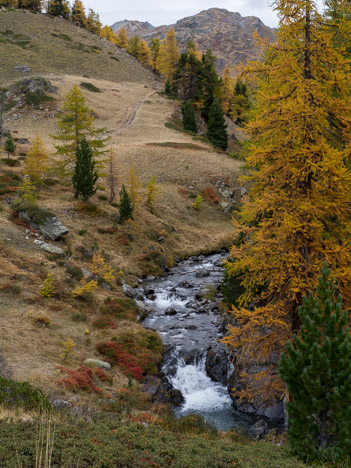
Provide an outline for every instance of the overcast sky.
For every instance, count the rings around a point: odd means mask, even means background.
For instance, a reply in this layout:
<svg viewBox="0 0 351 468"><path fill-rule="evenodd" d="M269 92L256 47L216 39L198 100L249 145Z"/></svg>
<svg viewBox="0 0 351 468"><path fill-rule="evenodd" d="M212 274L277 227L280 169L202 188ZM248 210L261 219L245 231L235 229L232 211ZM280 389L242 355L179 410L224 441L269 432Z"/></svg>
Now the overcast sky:
<svg viewBox="0 0 351 468"><path fill-rule="evenodd" d="M122 2L118 2L115 0L84 0L83 3L86 8L92 8L98 13L103 24L111 25L116 22L126 19L130 20L149 21L152 25L156 26L175 23L179 19L196 14L203 10L215 7L228 9L229 11L238 12L243 16L257 16L266 24L272 27L277 25L278 21L276 15L270 6L273 0L224 0L220 1L210 0L178 0L174 1L164 0L129 0Z"/></svg>

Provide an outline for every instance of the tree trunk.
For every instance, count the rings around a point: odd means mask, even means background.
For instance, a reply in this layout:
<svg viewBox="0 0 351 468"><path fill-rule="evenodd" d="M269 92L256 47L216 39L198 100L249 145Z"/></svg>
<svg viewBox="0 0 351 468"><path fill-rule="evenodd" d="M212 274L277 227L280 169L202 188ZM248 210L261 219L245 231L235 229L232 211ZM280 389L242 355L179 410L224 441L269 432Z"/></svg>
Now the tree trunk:
<svg viewBox="0 0 351 468"><path fill-rule="evenodd" d="M328 446L328 426L327 413L326 411L322 411L320 415L320 448L325 450Z"/></svg>

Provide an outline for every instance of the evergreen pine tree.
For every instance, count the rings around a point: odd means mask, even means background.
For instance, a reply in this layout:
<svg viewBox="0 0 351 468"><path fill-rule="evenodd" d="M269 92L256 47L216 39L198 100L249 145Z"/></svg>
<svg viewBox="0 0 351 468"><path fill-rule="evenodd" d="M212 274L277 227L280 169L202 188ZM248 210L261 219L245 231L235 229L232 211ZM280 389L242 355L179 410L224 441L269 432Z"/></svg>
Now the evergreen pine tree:
<svg viewBox="0 0 351 468"><path fill-rule="evenodd" d="M87 201L90 197L96 193L97 189L96 183L98 179L98 174L95 168L95 163L92 150L85 138L83 138L78 147L76 154L76 162L72 179L73 186L76 193L76 198L81 194L83 201Z"/></svg>
<svg viewBox="0 0 351 468"><path fill-rule="evenodd" d="M223 110L219 101L215 99L210 109L209 114L209 118L207 126L208 128L207 135L210 140L212 144L224 150L228 149L228 136L226 130L227 126L225 122Z"/></svg>
<svg viewBox="0 0 351 468"><path fill-rule="evenodd" d="M131 200L125 187L123 184L120 194L119 212L120 218L120 223L122 224L126 221L131 218L133 211L134 208L132 204Z"/></svg>
<svg viewBox="0 0 351 468"><path fill-rule="evenodd" d="M67 1L65 0L51 0L49 4L49 6L48 13L54 16L60 16L66 19L69 19L70 13L70 9Z"/></svg>
<svg viewBox="0 0 351 468"><path fill-rule="evenodd" d="M187 101L185 105L182 108L183 123L184 129L189 130L195 133L197 133L197 125L196 123L194 109L190 101Z"/></svg>
<svg viewBox="0 0 351 468"><path fill-rule="evenodd" d="M171 95L172 93L172 91L169 79L167 79L165 83L165 92L167 95Z"/></svg>
<svg viewBox="0 0 351 468"><path fill-rule="evenodd" d="M315 295L305 296L303 306L298 309L301 325L298 337L295 333L287 348L287 355L280 358L279 371L287 386L292 401L288 403L289 421L289 440L295 452L304 459L318 458L334 462L339 459L346 458L351 452L351 338L348 326L348 311L342 312L342 303L341 294L335 299L336 286L330 276L330 270L325 262L323 267Z"/></svg>
<svg viewBox="0 0 351 468"><path fill-rule="evenodd" d="M7 139L5 141L4 150L7 151L8 155L8 160L10 156L10 152L13 155L16 149L16 145L11 134L12 133L8 133Z"/></svg>

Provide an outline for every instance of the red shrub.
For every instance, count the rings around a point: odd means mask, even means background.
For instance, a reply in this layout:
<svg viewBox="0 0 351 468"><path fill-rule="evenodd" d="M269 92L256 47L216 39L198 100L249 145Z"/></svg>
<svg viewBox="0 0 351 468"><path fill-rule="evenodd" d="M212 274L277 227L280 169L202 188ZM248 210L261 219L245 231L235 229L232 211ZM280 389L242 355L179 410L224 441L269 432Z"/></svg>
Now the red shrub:
<svg viewBox="0 0 351 468"><path fill-rule="evenodd" d="M111 377L106 374L102 369L98 368L93 370L86 366L82 366L75 370L69 369L62 366L58 366L58 368L62 373L66 373L70 376L68 378L64 378L57 381L57 385L63 385L67 388L74 391L81 389L96 393L102 396L104 391L95 384L96 380L112 382Z"/></svg>
<svg viewBox="0 0 351 468"><path fill-rule="evenodd" d="M108 342L104 343L99 343L96 347L99 353L107 357L107 361L112 365L119 365L123 372L128 376L130 376L138 380L142 380L143 376L143 369L141 366L142 364L139 359L135 356L124 350L120 344L116 342Z"/></svg>
<svg viewBox="0 0 351 468"><path fill-rule="evenodd" d="M93 322L93 326L99 329L104 329L108 328L115 329L116 327L115 322L111 319L107 317L100 317Z"/></svg>
<svg viewBox="0 0 351 468"><path fill-rule="evenodd" d="M212 187L206 187L203 191L202 193L203 197L208 203L213 204L217 204L219 203L219 199L214 190Z"/></svg>

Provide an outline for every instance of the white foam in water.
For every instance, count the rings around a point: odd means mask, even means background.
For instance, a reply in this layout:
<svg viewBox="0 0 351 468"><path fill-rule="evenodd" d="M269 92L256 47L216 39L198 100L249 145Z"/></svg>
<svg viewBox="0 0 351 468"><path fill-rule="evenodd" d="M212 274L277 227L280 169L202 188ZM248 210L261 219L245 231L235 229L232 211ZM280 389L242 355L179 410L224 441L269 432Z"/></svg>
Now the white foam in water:
<svg viewBox="0 0 351 468"><path fill-rule="evenodd" d="M183 300L173 297L172 298L168 297L168 293L167 292L157 293L155 300L152 303L153 308L163 311L169 307L173 307L182 306L184 307L187 302L187 300Z"/></svg>
<svg viewBox="0 0 351 468"><path fill-rule="evenodd" d="M203 366L187 365L184 364L178 367L176 374L172 379L172 383L175 388L181 391L185 400L181 412L188 412L189 410L198 411L208 411L206 412L216 411L229 405L231 405L231 400L224 386L211 380L202 369Z"/></svg>

